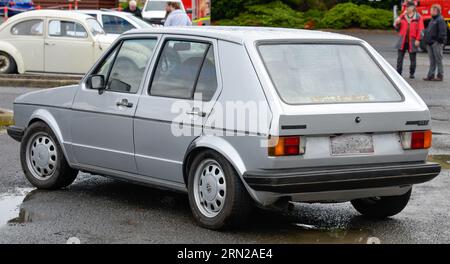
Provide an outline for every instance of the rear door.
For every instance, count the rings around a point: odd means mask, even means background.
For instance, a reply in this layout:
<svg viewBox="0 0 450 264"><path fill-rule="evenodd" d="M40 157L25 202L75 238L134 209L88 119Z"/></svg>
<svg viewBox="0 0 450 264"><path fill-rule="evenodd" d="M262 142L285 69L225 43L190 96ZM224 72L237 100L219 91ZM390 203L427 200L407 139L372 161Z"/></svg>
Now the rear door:
<svg viewBox="0 0 450 264"><path fill-rule="evenodd" d="M162 44L160 53L152 74L148 81L148 87L144 90L135 116L134 131L136 158L139 174L170 181L182 183L182 162L187 149L191 142L202 133L202 126L210 112L219 92L220 81L218 68L217 42L211 39L177 36L166 36Z"/></svg>

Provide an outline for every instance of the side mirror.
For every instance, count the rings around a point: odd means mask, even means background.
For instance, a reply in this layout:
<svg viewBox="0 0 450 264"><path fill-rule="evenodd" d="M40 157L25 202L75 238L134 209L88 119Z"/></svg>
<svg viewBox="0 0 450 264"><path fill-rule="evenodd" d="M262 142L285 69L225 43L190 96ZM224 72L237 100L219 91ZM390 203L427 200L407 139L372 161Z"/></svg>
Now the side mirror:
<svg viewBox="0 0 450 264"><path fill-rule="evenodd" d="M103 75L92 75L88 77L86 84L86 86L90 89L98 90L99 94L102 94L103 92L106 88L105 83L105 79Z"/></svg>

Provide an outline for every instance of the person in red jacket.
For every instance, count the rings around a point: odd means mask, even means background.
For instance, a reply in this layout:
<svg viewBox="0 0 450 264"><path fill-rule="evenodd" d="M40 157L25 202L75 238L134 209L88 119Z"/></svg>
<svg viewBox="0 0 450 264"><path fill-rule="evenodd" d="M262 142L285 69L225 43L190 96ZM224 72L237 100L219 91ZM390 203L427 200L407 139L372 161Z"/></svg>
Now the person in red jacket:
<svg viewBox="0 0 450 264"><path fill-rule="evenodd" d="M416 66L416 54L420 45L420 41L422 36L422 31L424 30L424 26L423 19L417 11L416 13L416 7L414 1L408 1L406 4L406 11L396 19L394 23L394 27L399 31L399 39L396 46L398 50L397 67L398 74L402 74L404 56L407 51L409 53L410 61L410 78L413 79L415 74Z"/></svg>

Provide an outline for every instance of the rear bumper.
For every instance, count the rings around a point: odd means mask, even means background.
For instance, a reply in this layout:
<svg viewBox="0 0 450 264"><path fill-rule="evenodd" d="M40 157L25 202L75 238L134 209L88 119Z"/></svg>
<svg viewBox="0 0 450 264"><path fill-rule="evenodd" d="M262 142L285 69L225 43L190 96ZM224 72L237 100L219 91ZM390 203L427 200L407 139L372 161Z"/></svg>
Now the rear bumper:
<svg viewBox="0 0 450 264"><path fill-rule="evenodd" d="M441 168L439 164L428 162L415 162L413 163L396 163L347 166L322 167L294 169L272 170L249 171L242 175L248 186L257 191L263 191L283 194L325 192L332 191L341 191L380 188L411 185L426 182L436 177L440 172Z"/></svg>
<svg viewBox="0 0 450 264"><path fill-rule="evenodd" d="M19 142L21 142L22 138L24 134L24 129L16 127L17 126L11 126L7 128L7 132L10 137Z"/></svg>

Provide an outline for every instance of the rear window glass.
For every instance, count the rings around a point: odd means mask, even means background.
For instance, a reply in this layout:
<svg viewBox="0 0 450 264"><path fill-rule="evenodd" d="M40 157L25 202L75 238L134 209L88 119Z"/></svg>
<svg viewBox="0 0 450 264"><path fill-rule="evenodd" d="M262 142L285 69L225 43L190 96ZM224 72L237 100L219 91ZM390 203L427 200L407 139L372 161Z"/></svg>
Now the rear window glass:
<svg viewBox="0 0 450 264"><path fill-rule="evenodd" d="M146 7L145 6L145 11L165 11L165 9L169 1L148 1Z"/></svg>
<svg viewBox="0 0 450 264"><path fill-rule="evenodd" d="M402 97L394 86L364 48L358 45L318 44L264 44L259 46L261 56L272 81L282 100L289 104L341 103L380 102L402 101Z"/></svg>

